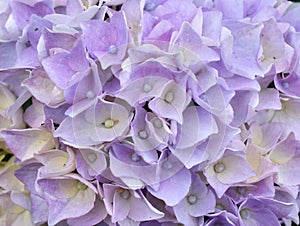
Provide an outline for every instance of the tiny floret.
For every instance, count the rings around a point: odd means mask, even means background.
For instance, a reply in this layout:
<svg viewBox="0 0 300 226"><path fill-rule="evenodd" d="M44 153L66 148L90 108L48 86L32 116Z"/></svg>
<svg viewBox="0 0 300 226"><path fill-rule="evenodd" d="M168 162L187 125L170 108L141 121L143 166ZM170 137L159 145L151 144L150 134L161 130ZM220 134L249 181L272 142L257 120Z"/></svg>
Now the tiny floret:
<svg viewBox="0 0 300 226"><path fill-rule="evenodd" d="M120 194L120 195L123 199L128 200L129 199L131 195L129 191L127 190L123 190Z"/></svg>
<svg viewBox="0 0 300 226"><path fill-rule="evenodd" d="M115 125L115 121L111 119L107 119L104 123L105 128L111 128Z"/></svg>
<svg viewBox="0 0 300 226"><path fill-rule="evenodd" d="M118 51L118 47L115 45L110 45L108 49L108 52L112 54L116 54Z"/></svg>
<svg viewBox="0 0 300 226"><path fill-rule="evenodd" d="M216 163L214 166L214 171L217 173L222 173L225 169L225 165L223 163L219 162L220 163Z"/></svg>
<svg viewBox="0 0 300 226"><path fill-rule="evenodd" d="M143 91L146 93L150 92L152 89L153 88L151 84L147 83L145 83L143 87Z"/></svg>
<svg viewBox="0 0 300 226"><path fill-rule="evenodd" d="M170 91L168 92L167 92L164 99L167 103L171 103L174 99L174 93Z"/></svg>
<svg viewBox="0 0 300 226"><path fill-rule="evenodd" d="M196 196L192 194L190 195L188 195L187 198L188 203L192 205L196 203L197 201L197 196Z"/></svg>
<svg viewBox="0 0 300 226"><path fill-rule="evenodd" d="M138 132L138 136L142 139L147 139L148 138L148 134L146 130L141 130Z"/></svg>

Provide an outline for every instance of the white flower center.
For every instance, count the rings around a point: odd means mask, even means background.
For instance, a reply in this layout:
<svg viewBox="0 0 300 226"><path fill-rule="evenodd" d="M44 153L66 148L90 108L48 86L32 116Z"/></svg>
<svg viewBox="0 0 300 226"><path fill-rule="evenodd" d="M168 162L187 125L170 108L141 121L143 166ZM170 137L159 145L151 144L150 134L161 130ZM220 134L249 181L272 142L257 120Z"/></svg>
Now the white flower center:
<svg viewBox="0 0 300 226"><path fill-rule="evenodd" d="M91 90L89 90L86 95L87 98L90 99L94 98L96 96L94 92Z"/></svg>
<svg viewBox="0 0 300 226"><path fill-rule="evenodd" d="M289 88L289 83L286 81L285 81L281 83L284 89L285 87L285 89Z"/></svg>
<svg viewBox="0 0 300 226"><path fill-rule="evenodd" d="M116 54L118 51L118 47L115 45L110 45L108 49L108 52L112 54Z"/></svg>
<svg viewBox="0 0 300 226"><path fill-rule="evenodd" d="M216 209L222 210L226 210L225 209L223 205L218 203L217 205L216 203Z"/></svg>
<svg viewBox="0 0 300 226"><path fill-rule="evenodd" d="M142 139L147 139L148 138L148 134L146 130L141 130L138 132L138 136Z"/></svg>
<svg viewBox="0 0 300 226"><path fill-rule="evenodd" d="M219 162L220 163L216 163L214 166L214 170L216 173L220 173L224 171L225 169L225 165L223 163Z"/></svg>
<svg viewBox="0 0 300 226"><path fill-rule="evenodd" d="M140 156L135 153L134 152L131 156L131 160L135 162L137 162L142 158Z"/></svg>
<svg viewBox="0 0 300 226"><path fill-rule="evenodd" d="M204 93L202 93L199 97L202 101L207 102L207 95Z"/></svg>
<svg viewBox="0 0 300 226"><path fill-rule="evenodd" d="M155 3L151 2L147 2L144 7L145 10L148 11L152 11L155 7Z"/></svg>
<svg viewBox="0 0 300 226"><path fill-rule="evenodd" d="M189 195L187 198L188 203L192 205L196 203L197 201L197 197L194 195Z"/></svg>
<svg viewBox="0 0 300 226"><path fill-rule="evenodd" d="M167 103L171 103L174 99L174 93L170 91L168 92L167 92L164 99Z"/></svg>
<svg viewBox="0 0 300 226"><path fill-rule="evenodd" d="M153 123L154 127L160 129L158 128L162 128L163 125L161 120L159 118L155 118L153 121Z"/></svg>
<svg viewBox="0 0 300 226"><path fill-rule="evenodd" d="M87 189L88 186L82 183L83 182L79 182L77 183L77 187L79 190L83 190Z"/></svg>
<svg viewBox="0 0 300 226"><path fill-rule="evenodd" d="M97 155L94 153L89 153L87 156L87 160L91 163L95 162L97 159Z"/></svg>
<svg viewBox="0 0 300 226"><path fill-rule="evenodd" d="M153 88L151 84L147 83L146 82L143 86L143 91L146 93L150 92L152 89Z"/></svg>
<svg viewBox="0 0 300 226"><path fill-rule="evenodd" d="M246 220L247 219L250 217L250 211L247 209L242 209L240 212L240 214L241 218Z"/></svg>
<svg viewBox="0 0 300 226"><path fill-rule="evenodd" d="M110 119L107 119L104 123L105 128L112 128L115 124L114 120Z"/></svg>
<svg viewBox="0 0 300 226"><path fill-rule="evenodd" d="M163 168L167 169L171 169L173 166L173 164L169 161L165 161L163 164Z"/></svg>
<svg viewBox="0 0 300 226"><path fill-rule="evenodd" d="M241 195L245 195L248 190L246 187L236 187L236 192Z"/></svg>
<svg viewBox="0 0 300 226"><path fill-rule="evenodd" d="M128 190L125 190L121 192L120 195L123 199L128 200L129 199L131 194L130 193Z"/></svg>

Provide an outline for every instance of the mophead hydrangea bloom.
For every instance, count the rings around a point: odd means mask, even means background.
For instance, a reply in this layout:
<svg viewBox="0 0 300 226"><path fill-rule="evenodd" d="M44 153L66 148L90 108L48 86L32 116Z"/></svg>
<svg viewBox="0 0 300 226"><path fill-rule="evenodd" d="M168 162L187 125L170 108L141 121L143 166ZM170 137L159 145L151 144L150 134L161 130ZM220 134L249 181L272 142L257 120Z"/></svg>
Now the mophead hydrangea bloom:
<svg viewBox="0 0 300 226"><path fill-rule="evenodd" d="M300 3L286 0L8 0L0 2L0 226L63 226L212 226L216 225L247 226L300 225L300 85Z"/></svg>

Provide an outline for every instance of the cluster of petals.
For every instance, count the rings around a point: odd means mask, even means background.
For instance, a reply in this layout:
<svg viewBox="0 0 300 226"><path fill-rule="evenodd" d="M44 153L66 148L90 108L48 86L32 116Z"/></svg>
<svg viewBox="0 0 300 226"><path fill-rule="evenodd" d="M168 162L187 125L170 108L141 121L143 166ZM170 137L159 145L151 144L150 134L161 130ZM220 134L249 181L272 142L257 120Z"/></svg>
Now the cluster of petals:
<svg viewBox="0 0 300 226"><path fill-rule="evenodd" d="M300 192L300 4L285 0L9 0L0 2L0 224L10 226L68 225L73 226L113 225L126 226L174 226L178 225L195 226L232 225L251 226L255 225L274 226L299 224Z"/></svg>

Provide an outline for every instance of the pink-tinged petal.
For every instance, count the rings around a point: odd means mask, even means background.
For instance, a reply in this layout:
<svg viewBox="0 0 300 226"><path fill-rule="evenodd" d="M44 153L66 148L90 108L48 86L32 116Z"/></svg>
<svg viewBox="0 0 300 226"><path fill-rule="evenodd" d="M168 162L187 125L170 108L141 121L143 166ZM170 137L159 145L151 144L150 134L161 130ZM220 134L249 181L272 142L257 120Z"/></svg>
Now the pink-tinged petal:
<svg viewBox="0 0 300 226"><path fill-rule="evenodd" d="M125 17L124 12L118 12L113 15L110 19L110 24L104 21L96 20L91 20L83 24L82 28L84 36L85 43L90 53L98 58L100 62L103 69L105 69L112 65L119 64L124 57L127 48L128 36L128 30Z"/></svg>
<svg viewBox="0 0 300 226"><path fill-rule="evenodd" d="M7 145L16 156L18 158L22 161L24 161L34 157L34 154L40 153L44 151L49 150L55 147L54 137L53 139L52 133L46 130L36 128L38 129L26 129L20 130L16 129L12 130L6 130L1 133ZM18 140L18 142L15 141Z"/></svg>
<svg viewBox="0 0 300 226"><path fill-rule="evenodd" d="M11 5L13 16L18 26L22 29L26 26L30 19L31 15L35 14L42 17L48 14L49 14L53 13L53 9L51 6L50 2L44 1L36 2L34 5L34 2L27 4L20 1L12 0Z"/></svg>
<svg viewBox="0 0 300 226"><path fill-rule="evenodd" d="M259 102L255 109L259 111L262 110L272 109L275 110L280 110L282 107L281 102L279 96L279 92L275 89L263 89L259 94Z"/></svg>
<svg viewBox="0 0 300 226"><path fill-rule="evenodd" d="M220 44L220 40L222 25L222 13L218 11L205 11L207 12L203 12L203 19L202 36L203 36L209 39L207 40L203 40L204 43L208 45L214 45L218 46Z"/></svg>
<svg viewBox="0 0 300 226"><path fill-rule="evenodd" d="M46 203L44 199L37 195L31 195L31 213L33 221L36 224L40 223L45 222L48 220L48 208Z"/></svg>
<svg viewBox="0 0 300 226"><path fill-rule="evenodd" d="M244 15L244 6L243 1L235 0L221 1L223 0L216 0L215 2L215 6L218 11L222 12L224 18L228 19L232 19L237 20L242 19Z"/></svg>
<svg viewBox="0 0 300 226"><path fill-rule="evenodd" d="M102 200L99 200L101 199L97 197L93 209L86 214L76 218L69 218L67 221L69 225L76 226L84 226L95 225L101 222L107 215L107 213L104 205Z"/></svg>
<svg viewBox="0 0 300 226"><path fill-rule="evenodd" d="M231 30L233 37L233 46L231 54L227 54L231 51L230 50L222 49L222 53L225 64L230 71L241 76L248 77L254 80L255 75L262 76L263 73L258 64L258 60L260 48L260 35L263 25L261 24L254 25L242 22L236 21L229 21L225 23L225 26ZM224 50L228 53L223 53Z"/></svg>
<svg viewBox="0 0 300 226"><path fill-rule="evenodd" d="M183 113L183 123L181 129L180 136L177 144L176 147L181 149L190 147L195 145L202 140L206 139L209 136L218 132L218 128L214 119L212 115L201 107L187 107Z"/></svg>
<svg viewBox="0 0 300 226"><path fill-rule="evenodd" d="M155 98L149 102L149 108L153 110L156 114L162 117L176 120L178 123L182 124L183 118L182 113L187 104L189 103L190 97L187 96L185 90L180 86L173 81L168 81L170 82L166 83L164 87L159 96Z"/></svg>
<svg viewBox="0 0 300 226"><path fill-rule="evenodd" d="M42 63L43 66L48 75L55 84L57 86L62 89L65 89L73 85L78 82L89 73L90 70L89 63L86 58L86 53L82 41L79 39L74 45L70 52L63 50L60 53L59 50L56 54L55 49L53 54L43 60Z"/></svg>
<svg viewBox="0 0 300 226"><path fill-rule="evenodd" d="M58 48L70 51L74 45L77 40L77 38L73 35L66 33L53 32L48 30L49 29L45 29L44 31L43 29L43 36L45 44L45 47L47 51L47 55L50 54L50 50L53 49Z"/></svg>
<svg viewBox="0 0 300 226"><path fill-rule="evenodd" d="M55 85L50 79L46 73L42 68L40 68L33 70L33 71L28 79L24 80L22 84L24 85L37 100L49 106L56 106L64 101L63 90L62 90Z"/></svg>
<svg viewBox="0 0 300 226"><path fill-rule="evenodd" d="M191 176L190 171L183 167L183 168L173 175L166 179L160 182L159 187L157 191L153 190L150 186L148 189L149 192L156 197L163 200L168 206L173 206L177 204L188 194L191 183ZM167 164L163 164L162 168L163 167L169 167L169 166L168 162ZM181 185L179 187L178 184L179 180ZM172 187L172 193L169 192ZM165 169L163 170L167 170L169 169Z"/></svg>
<svg viewBox="0 0 300 226"><path fill-rule="evenodd" d="M78 190L77 184L80 183L76 180L74 180L70 178L65 178L61 177L63 178L50 178L40 179L37 181L38 185L42 190L45 194L46 193L54 199L61 200L65 200L69 199L73 197L77 194Z"/></svg>
<svg viewBox="0 0 300 226"><path fill-rule="evenodd" d="M182 25L180 30L177 36L174 41L173 45L171 48L173 52L182 52L184 56L185 62L188 65L197 63L200 61L208 62L211 61L216 61L220 58L217 52L216 52L212 49L202 44L202 41L200 37L188 22L184 22Z"/></svg>

